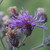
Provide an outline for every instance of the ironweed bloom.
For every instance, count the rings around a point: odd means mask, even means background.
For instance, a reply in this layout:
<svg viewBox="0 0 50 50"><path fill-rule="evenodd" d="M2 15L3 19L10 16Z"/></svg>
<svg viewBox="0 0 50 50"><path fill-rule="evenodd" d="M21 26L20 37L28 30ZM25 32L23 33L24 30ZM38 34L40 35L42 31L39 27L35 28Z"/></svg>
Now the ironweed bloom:
<svg viewBox="0 0 50 50"><path fill-rule="evenodd" d="M18 18L17 19L13 17L12 16L11 23L13 23L8 26L12 28L15 27L22 27L20 29L24 31L27 36L28 36L32 33L32 29L33 30L35 26L38 27L42 28L43 29L47 29L47 27L45 27L45 24L47 23L45 23L41 26L36 23L39 23L44 21L45 20L40 17L38 21L37 19L38 13L33 17L34 16L30 15L28 11L22 11L21 9L19 16L18 14Z"/></svg>
<svg viewBox="0 0 50 50"><path fill-rule="evenodd" d="M37 18L43 17L41 18L45 20L41 23L46 23L47 21L47 14L46 16L44 8L39 8L37 9L38 15L39 17Z"/></svg>
<svg viewBox="0 0 50 50"><path fill-rule="evenodd" d="M8 31L6 34L8 37L11 44L15 47L17 47L19 43L22 36L22 32L18 29L16 28L15 30L11 30L11 28L7 27L6 28L7 32Z"/></svg>

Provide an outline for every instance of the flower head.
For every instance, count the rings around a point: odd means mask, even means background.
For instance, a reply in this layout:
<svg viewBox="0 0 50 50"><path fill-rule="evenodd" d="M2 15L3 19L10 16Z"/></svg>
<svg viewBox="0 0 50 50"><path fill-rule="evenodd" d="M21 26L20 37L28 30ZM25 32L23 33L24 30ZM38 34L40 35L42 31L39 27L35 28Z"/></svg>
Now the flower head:
<svg viewBox="0 0 50 50"><path fill-rule="evenodd" d="M24 28L30 29L30 27L32 31L35 26L39 27L43 29L47 29L48 28L44 26L46 23L41 26L36 23L38 23L43 22L41 21L45 21L41 19L41 16L39 20L37 20L38 13L33 17L34 16L30 15L28 11L24 11L24 12L21 10L19 15L17 19L13 17L12 16L11 22L13 23L8 26L13 27L22 27L22 29L26 29Z"/></svg>
<svg viewBox="0 0 50 50"><path fill-rule="evenodd" d="M38 12L37 14L36 12L34 17L31 15L30 14L28 11L23 11L21 10L19 15L18 15L17 19L13 17L11 19L11 23L13 23L8 26L12 28L14 27L18 27L22 30L23 30L25 35L27 36L31 35L32 31L36 25L36 27L39 27L43 29L47 29L49 28L45 27L46 23L45 22L42 26L37 24L40 23L44 21L44 19L42 20L41 16L38 21L38 18L37 20Z"/></svg>

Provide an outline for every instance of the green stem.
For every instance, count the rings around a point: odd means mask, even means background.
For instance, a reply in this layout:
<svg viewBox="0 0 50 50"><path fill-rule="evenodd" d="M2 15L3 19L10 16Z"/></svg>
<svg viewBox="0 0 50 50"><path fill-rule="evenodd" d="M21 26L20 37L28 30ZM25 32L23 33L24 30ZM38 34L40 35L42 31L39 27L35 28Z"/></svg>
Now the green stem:
<svg viewBox="0 0 50 50"><path fill-rule="evenodd" d="M43 29L43 42L45 45L45 33L46 35L45 29Z"/></svg>

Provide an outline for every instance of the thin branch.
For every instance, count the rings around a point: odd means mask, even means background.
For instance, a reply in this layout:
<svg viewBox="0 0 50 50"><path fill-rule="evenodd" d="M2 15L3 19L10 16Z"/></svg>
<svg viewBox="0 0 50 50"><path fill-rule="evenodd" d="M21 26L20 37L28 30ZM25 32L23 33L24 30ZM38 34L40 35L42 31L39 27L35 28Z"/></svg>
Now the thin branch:
<svg viewBox="0 0 50 50"><path fill-rule="evenodd" d="M42 44L36 47L31 49L32 50L37 50L37 49L48 45L49 43L50 45L50 42L47 43L43 44Z"/></svg>
<svg viewBox="0 0 50 50"><path fill-rule="evenodd" d="M44 28L43 30L43 39L42 43L46 44L45 43L45 37L46 39L45 35L46 33Z"/></svg>
<svg viewBox="0 0 50 50"><path fill-rule="evenodd" d="M31 50L35 50L44 46L42 44L36 47L31 49Z"/></svg>
<svg viewBox="0 0 50 50"><path fill-rule="evenodd" d="M43 29L43 39L42 43L46 44L44 43L46 43L46 38L45 40L46 36L46 31L47 30ZM46 24L45 25L46 27Z"/></svg>

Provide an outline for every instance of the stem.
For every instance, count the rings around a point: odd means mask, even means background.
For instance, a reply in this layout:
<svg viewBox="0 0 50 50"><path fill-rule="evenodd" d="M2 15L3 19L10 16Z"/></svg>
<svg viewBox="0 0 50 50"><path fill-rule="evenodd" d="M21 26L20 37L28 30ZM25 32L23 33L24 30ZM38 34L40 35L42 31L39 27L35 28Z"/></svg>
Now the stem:
<svg viewBox="0 0 50 50"><path fill-rule="evenodd" d="M45 45L45 29L43 29L43 42Z"/></svg>
<svg viewBox="0 0 50 50"><path fill-rule="evenodd" d="M13 50L13 48L10 43L8 39L7 41L7 37L5 40L8 46L8 50Z"/></svg>
<svg viewBox="0 0 50 50"><path fill-rule="evenodd" d="M15 50L14 46L13 49L14 50Z"/></svg>
<svg viewBox="0 0 50 50"><path fill-rule="evenodd" d="M45 38L46 34L46 30L44 28L43 31L43 42L41 43L45 44L46 42L45 40L46 36ZM46 26L46 25L47 24L43 25Z"/></svg>
<svg viewBox="0 0 50 50"><path fill-rule="evenodd" d="M27 37L28 36L25 36L23 41L19 44L18 48L20 48L23 44Z"/></svg>
<svg viewBox="0 0 50 50"><path fill-rule="evenodd" d="M13 50L13 48L9 42L8 45L8 50Z"/></svg>
<svg viewBox="0 0 50 50"><path fill-rule="evenodd" d="M19 50L19 48L13 47L13 50Z"/></svg>
<svg viewBox="0 0 50 50"><path fill-rule="evenodd" d="M37 49L48 45L49 43L50 45L50 42L47 43L43 44L42 44L36 47L31 49L32 50L37 50Z"/></svg>
<svg viewBox="0 0 50 50"><path fill-rule="evenodd" d="M16 48L16 50L19 50L19 48Z"/></svg>
<svg viewBox="0 0 50 50"><path fill-rule="evenodd" d="M42 45L40 45L36 47L31 49L31 50L35 50L44 46L45 45L40 44Z"/></svg>

